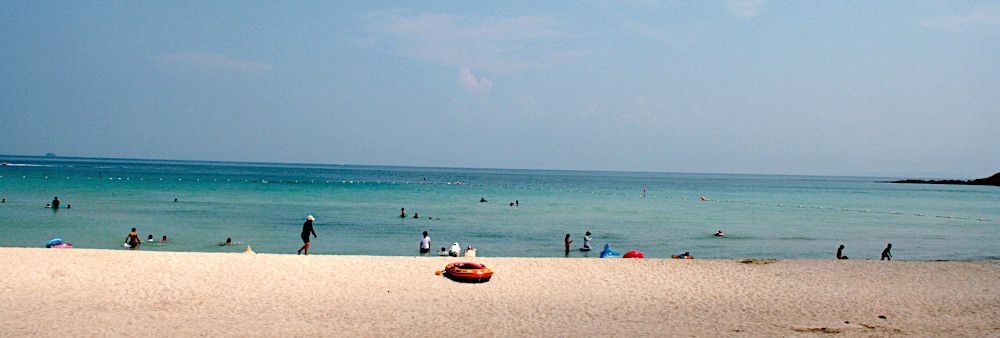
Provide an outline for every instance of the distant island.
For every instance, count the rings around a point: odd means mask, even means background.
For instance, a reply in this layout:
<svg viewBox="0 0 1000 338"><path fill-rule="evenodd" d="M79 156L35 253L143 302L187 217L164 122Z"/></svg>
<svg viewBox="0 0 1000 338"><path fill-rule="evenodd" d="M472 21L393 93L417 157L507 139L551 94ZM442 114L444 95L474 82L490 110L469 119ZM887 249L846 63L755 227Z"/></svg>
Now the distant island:
<svg viewBox="0 0 1000 338"><path fill-rule="evenodd" d="M989 177L971 180L918 180L910 179L893 181L889 181L889 183L908 183L931 184L939 184L962 185L983 185L1000 186L1000 172L999 172Z"/></svg>

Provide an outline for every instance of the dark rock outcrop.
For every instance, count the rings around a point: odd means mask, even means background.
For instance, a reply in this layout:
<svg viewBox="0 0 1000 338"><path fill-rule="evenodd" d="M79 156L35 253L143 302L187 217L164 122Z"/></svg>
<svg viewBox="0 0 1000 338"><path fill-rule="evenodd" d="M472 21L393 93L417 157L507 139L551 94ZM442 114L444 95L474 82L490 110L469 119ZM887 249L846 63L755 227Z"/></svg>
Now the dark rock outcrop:
<svg viewBox="0 0 1000 338"><path fill-rule="evenodd" d="M918 180L910 179L894 181L889 181L889 183L907 183L930 184L939 184L962 185L981 185L1000 186L1000 172L999 172L989 177L971 180Z"/></svg>

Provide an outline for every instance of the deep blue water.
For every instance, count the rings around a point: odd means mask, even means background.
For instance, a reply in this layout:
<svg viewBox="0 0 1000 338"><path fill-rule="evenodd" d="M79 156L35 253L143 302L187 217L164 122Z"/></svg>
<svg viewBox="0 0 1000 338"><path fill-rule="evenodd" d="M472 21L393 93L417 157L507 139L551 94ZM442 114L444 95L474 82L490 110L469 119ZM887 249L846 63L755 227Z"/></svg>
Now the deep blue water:
<svg viewBox="0 0 1000 338"><path fill-rule="evenodd" d="M476 247L480 256L564 257L563 238L568 232L574 241L570 257L595 257L606 242L616 251L640 250L648 257L665 257L688 250L698 258L832 258L838 245L844 244L846 256L876 259L886 244L892 242L895 259L1000 259L1000 187L880 183L891 178L565 171L361 166L61 158L0 156L8 165L0 167L0 196L8 201L0 205L0 246L40 246L56 236L81 248L120 249L130 228L136 227L142 238L167 236L169 241L144 244L139 250L225 252L242 251L248 243L256 252L293 254L302 245L299 236L306 215L315 215L318 238L312 240L310 254L416 255L421 231L429 231L434 249L456 242ZM577 251L585 231L592 231L596 250L586 254ZM43 207L55 196L73 208L54 210ZM422 217L400 219L400 208ZM239 245L218 246L229 236ZM724 238L711 236L717 229L728 234Z"/></svg>

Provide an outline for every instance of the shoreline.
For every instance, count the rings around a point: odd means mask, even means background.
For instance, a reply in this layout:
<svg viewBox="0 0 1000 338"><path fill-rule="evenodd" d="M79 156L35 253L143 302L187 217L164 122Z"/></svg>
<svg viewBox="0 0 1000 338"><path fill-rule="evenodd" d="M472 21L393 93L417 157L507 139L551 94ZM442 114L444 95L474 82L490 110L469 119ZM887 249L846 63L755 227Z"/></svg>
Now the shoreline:
<svg viewBox="0 0 1000 338"><path fill-rule="evenodd" d="M88 249L3 248L0 266L0 304L7 304L0 315L0 335L157 335L185 336L215 334L258 336L318 334L326 336L478 333L509 336L632 335L644 336L699 335L799 335L819 332L855 335L945 335L1000 336L1000 261L976 261L756 260L747 265L737 260L610 259L495 257L340 256L336 255L236 254ZM433 273L456 260L483 263L497 273L485 284L458 284Z"/></svg>
<svg viewBox="0 0 1000 338"><path fill-rule="evenodd" d="M0 246L0 250L9 249L79 250L107 251L112 252L140 252L177 254L244 254L244 251L219 252L215 251L181 251L159 250L142 250L141 246L134 250L126 248L88 248L84 247L62 248L49 248L34 246ZM449 258L453 260L462 260L467 258L463 256L455 257L438 255L433 251L425 255L416 254L412 255L387 255L315 253L307 256L328 257L370 257L393 258ZM569 259L592 260L605 260L624 259L620 256L601 258L596 255L589 257L578 256L566 257L544 256L480 256L469 258L473 260L484 259L547 259L564 260ZM760 261L764 260L775 261L824 261L829 260L838 261L834 258L775 258L771 257L765 258L748 257L744 258L704 258L696 257L691 260L702 261L738 261L749 260ZM975 259L929 259L925 260L913 259L894 259L890 262L1000 262L999 258ZM295 254L287 253L261 252L254 251L250 254L284 256L300 256ZM879 259L869 258L855 259L851 258L842 261L880 261ZM646 260L678 260L668 257L645 257ZM232 246L242 248L244 244Z"/></svg>

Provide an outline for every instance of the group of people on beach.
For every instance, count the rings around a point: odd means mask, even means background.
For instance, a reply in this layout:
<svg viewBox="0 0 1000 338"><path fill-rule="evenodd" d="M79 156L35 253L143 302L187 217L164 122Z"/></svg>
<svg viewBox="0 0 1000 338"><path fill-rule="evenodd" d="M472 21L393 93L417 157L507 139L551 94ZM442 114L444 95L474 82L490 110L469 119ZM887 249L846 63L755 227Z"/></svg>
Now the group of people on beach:
<svg viewBox="0 0 1000 338"><path fill-rule="evenodd" d="M455 242L450 249L442 246L437 255L444 256L458 257L464 254L465 257L476 257L476 251L470 244L464 252L458 242ZM430 252L431 242L427 231L423 231L423 236L420 241L420 249L419 251L421 255L426 254Z"/></svg>
<svg viewBox="0 0 1000 338"><path fill-rule="evenodd" d="M585 233L583 246L581 247L581 251L587 251L591 250L590 244L591 240L591 231L586 231ZM568 256L571 250L570 245L571 247L572 240L570 240L571 235L567 233L564 240L565 244L565 255Z"/></svg>
<svg viewBox="0 0 1000 338"><path fill-rule="evenodd" d="M139 238L136 228L132 228L130 233L127 236L125 240L125 245L129 247L129 248L133 250L137 248L142 243ZM155 242L154 235L150 234L147 239L148 242ZM158 242L166 242L168 237L164 235Z"/></svg>
<svg viewBox="0 0 1000 338"><path fill-rule="evenodd" d="M888 243L886 248L882 251L880 260L891 260L892 257L891 252L892 244ZM843 250L845 247L844 245L840 245L836 252L836 258L845 260L850 258L847 256L843 255Z"/></svg>

